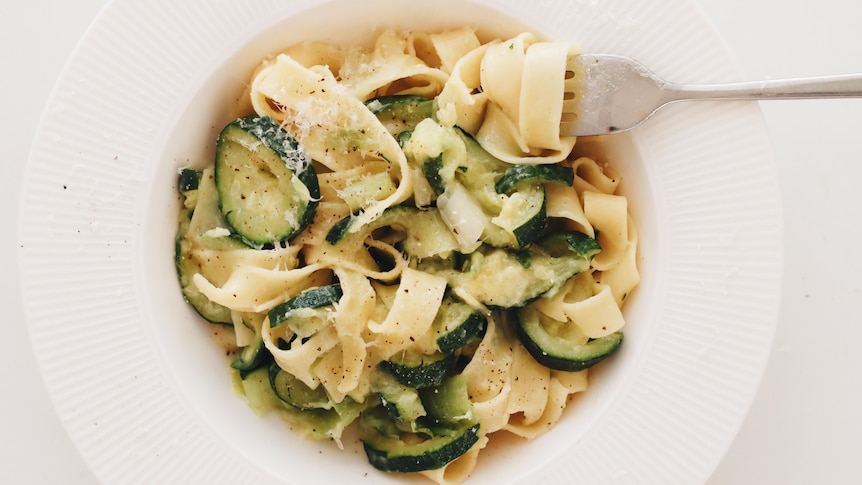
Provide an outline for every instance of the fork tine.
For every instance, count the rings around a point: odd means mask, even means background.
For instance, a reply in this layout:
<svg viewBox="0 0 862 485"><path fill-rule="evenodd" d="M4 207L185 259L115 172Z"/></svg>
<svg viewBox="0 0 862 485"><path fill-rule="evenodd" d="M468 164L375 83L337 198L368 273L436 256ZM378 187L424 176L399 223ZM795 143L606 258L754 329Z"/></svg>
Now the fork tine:
<svg viewBox="0 0 862 485"><path fill-rule="evenodd" d="M583 95L584 71L580 58L580 54L570 54L566 60L566 68L564 80L562 111L562 116L560 126L562 133L573 132L578 124L578 114Z"/></svg>

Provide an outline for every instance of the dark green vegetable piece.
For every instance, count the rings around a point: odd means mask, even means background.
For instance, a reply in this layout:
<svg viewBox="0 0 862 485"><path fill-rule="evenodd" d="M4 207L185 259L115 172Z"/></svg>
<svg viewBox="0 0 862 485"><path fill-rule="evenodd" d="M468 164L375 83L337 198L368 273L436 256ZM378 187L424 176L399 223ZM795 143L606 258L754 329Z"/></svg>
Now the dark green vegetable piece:
<svg viewBox="0 0 862 485"><path fill-rule="evenodd" d="M516 190L520 187L526 184L535 184L548 182L571 186L574 181L574 172L572 168L558 165L512 165L495 184L495 191L500 194L507 194Z"/></svg>
<svg viewBox="0 0 862 485"><path fill-rule="evenodd" d="M450 354L463 347L483 332L487 322L485 315L480 311L448 295L443 301L439 309L432 326L437 335L437 345L441 352Z"/></svg>
<svg viewBox="0 0 862 485"><path fill-rule="evenodd" d="M512 250L482 246L466 258L461 269L431 264L438 261L432 260L418 265L419 269L445 278L450 287L459 289L469 294L482 304L494 309L506 309L523 307L550 291L560 287L573 276L588 269L592 259L601 248L595 240L581 232L553 233L541 239L525 250ZM501 274L505 274L505 284L500 284Z"/></svg>
<svg viewBox="0 0 862 485"><path fill-rule="evenodd" d="M200 170L188 168L182 168L179 173L178 180L178 190L184 194L193 190L197 190L199 186L202 173Z"/></svg>
<svg viewBox="0 0 862 485"><path fill-rule="evenodd" d="M241 377L244 378L249 372L258 368L269 362L271 355L264 345L261 335L257 332L252 343L242 348L231 363L231 367L240 371Z"/></svg>
<svg viewBox="0 0 862 485"><path fill-rule="evenodd" d="M320 196L318 181L313 163L295 139L270 118L251 115L228 124L222 131L217 140L215 167L215 177L219 198L220 207L225 219L239 237L252 246L278 243L291 238L304 229L313 219Z"/></svg>
<svg viewBox="0 0 862 485"><path fill-rule="evenodd" d="M443 162L442 155L428 160L422 164L422 171L431 188L439 195L443 193L446 188L440 172L443 166Z"/></svg>
<svg viewBox="0 0 862 485"><path fill-rule="evenodd" d="M455 363L454 354L417 355L407 353L380 363L381 368L395 377L397 381L411 388L421 388L433 386L440 384L450 375Z"/></svg>
<svg viewBox="0 0 862 485"><path fill-rule="evenodd" d="M517 311L516 326L517 334L526 349L538 363L552 369L567 371L579 371L590 367L605 359L618 350L623 341L623 332L616 332L597 339L584 339L579 335L574 338L566 333L565 328L553 328L568 325L575 325L570 322L566 324L551 321L541 313L530 307L525 307Z"/></svg>
<svg viewBox="0 0 862 485"><path fill-rule="evenodd" d="M196 310L198 314L211 323L233 326L230 309L224 306L211 301L197 288L193 281L194 275L201 272L201 263L194 257L193 250L198 247L221 250L226 249L245 248L245 245L229 237L206 237L210 230L223 227L223 219L219 211L216 190L211 176L202 180L202 173L191 169L184 169L178 177L178 188L184 200L178 215L178 227L175 243L175 262L178 280L185 300Z"/></svg>
<svg viewBox="0 0 862 485"><path fill-rule="evenodd" d="M304 291L295 297L271 309L268 315L270 324L273 328L278 326L288 319L292 312L299 309L307 308L314 309L336 304L341 298L342 294L340 285L335 284L325 286L312 288Z"/></svg>
<svg viewBox="0 0 862 485"><path fill-rule="evenodd" d="M416 432L405 431L391 414L382 405L363 411L359 421L359 432L369 463L376 468L384 471L413 472L440 468L464 454L478 441L479 423L467 393L466 380L462 375L454 376L437 386L420 390L420 396L428 415L416 419L427 418L424 426Z"/></svg>
<svg viewBox="0 0 862 485"><path fill-rule="evenodd" d="M397 137L401 134L412 130L423 119L432 117L434 113L434 100L414 95L387 95L369 99L365 104L387 129L392 135Z"/></svg>
<svg viewBox="0 0 862 485"><path fill-rule="evenodd" d="M407 205L399 205L388 208L376 219L352 232L356 218L348 216L334 224L324 239L331 245L350 244L362 244L373 232L383 228L393 229L403 234L403 238L398 243L398 248L410 259L422 259L430 256L447 255L457 248L457 242L444 222L436 208L421 209Z"/></svg>
<svg viewBox="0 0 862 485"><path fill-rule="evenodd" d="M284 402L295 408L304 410L313 409L330 409L333 405L323 386L319 386L315 389L311 389L303 382L291 374L280 368L274 361L269 367L268 373L270 384L276 396Z"/></svg>

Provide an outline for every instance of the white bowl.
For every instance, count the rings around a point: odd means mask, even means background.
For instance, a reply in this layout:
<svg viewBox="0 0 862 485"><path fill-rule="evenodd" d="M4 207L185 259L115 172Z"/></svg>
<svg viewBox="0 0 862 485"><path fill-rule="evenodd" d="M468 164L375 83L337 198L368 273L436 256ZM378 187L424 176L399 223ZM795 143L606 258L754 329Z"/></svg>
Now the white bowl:
<svg viewBox="0 0 862 485"><path fill-rule="evenodd" d="M406 5L396 0L279 2L274 0L217 3L203 0L115 1L100 15L70 62L52 98L34 147L22 196L21 271L28 322L47 385L70 434L99 479L108 482L244 483L404 483L404 477L383 474L370 467L356 438L346 439L344 452L329 442L312 442L295 435L277 417L257 417L232 390L223 353L211 342L207 327L180 297L173 261L178 199L175 184L178 167L211 161L217 131L239 114L234 107L254 66L266 55L300 40L362 42L383 27L429 30L469 25L501 38L527 29L545 38L574 40L586 51L628 54L642 60L668 78L680 81L721 81L738 77L735 65L697 8L683 0L596 2L554 0L539 2L442 0ZM776 177L758 106L744 103L672 107L635 131L607 138L607 159L624 177L623 187L639 230L642 282L626 305L626 342L621 352L591 375L590 389L571 403L558 426L537 440L498 439L481 455L472 483L696 483L710 476L741 422L764 367L776 320L781 262L781 227Z"/></svg>

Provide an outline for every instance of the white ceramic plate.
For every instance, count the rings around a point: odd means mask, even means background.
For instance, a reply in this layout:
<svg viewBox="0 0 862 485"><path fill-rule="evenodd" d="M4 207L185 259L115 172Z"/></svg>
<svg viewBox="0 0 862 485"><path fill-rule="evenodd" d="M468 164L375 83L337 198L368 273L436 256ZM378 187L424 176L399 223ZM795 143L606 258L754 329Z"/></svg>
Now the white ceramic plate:
<svg viewBox="0 0 862 485"><path fill-rule="evenodd" d="M231 108L252 68L267 52L303 39L342 41L367 37L375 27L432 29L469 24L503 36L527 29L552 39L573 39L587 51L636 56L668 79L684 82L728 81L740 77L734 63L700 11L687 0L564 1L436 0L406 7L403 1L163 0L116 0L103 11L80 44L52 95L29 162L22 199L20 259L25 308L35 350L56 409L86 461L104 483L403 483L404 477L385 476L370 468L356 440L347 440L346 450L298 438L275 419L257 418L231 390L223 356L209 340L205 327L183 302L176 284L172 259L177 201L174 185L177 167L211 158L215 133L236 114ZM531 443L505 439L481 456L473 483L569 483L693 484L706 480L727 448L743 418L761 376L776 323L781 271L781 218L776 174L760 112L753 103L679 105L665 110L635 132L612 139L609 158L621 173L640 229L643 283L626 306L627 338L624 350L592 377L591 389L570 406L558 428Z"/></svg>

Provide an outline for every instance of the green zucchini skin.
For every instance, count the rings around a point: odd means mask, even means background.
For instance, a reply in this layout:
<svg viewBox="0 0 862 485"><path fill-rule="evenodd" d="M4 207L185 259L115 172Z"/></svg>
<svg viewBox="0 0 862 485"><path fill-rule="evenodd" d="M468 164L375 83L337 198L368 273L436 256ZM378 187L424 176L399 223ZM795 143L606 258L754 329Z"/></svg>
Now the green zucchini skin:
<svg viewBox="0 0 862 485"><path fill-rule="evenodd" d="M336 245L349 234L348 232L354 221L352 217L348 216L335 223L330 229L324 239L331 245Z"/></svg>
<svg viewBox="0 0 862 485"><path fill-rule="evenodd" d="M429 184L436 194L440 195L445 191L446 187L443 179L440 173L443 166L443 160L442 155L428 160L422 164L422 172Z"/></svg>
<svg viewBox="0 0 862 485"><path fill-rule="evenodd" d="M417 445L409 445L394 434L384 434L369 424L377 414L386 413L381 407L365 411L359 419L360 433L363 437L362 442L368 462L375 468L382 471L407 473L442 468L468 451L479 439L479 422L473 422L460 426L429 438Z"/></svg>
<svg viewBox="0 0 862 485"><path fill-rule="evenodd" d="M382 407L394 420L394 424L397 429L404 432L419 432L428 430L419 422L428 414L421 400L418 390L400 383L395 377L386 372L378 372L372 381L372 389L380 399Z"/></svg>
<svg viewBox="0 0 862 485"><path fill-rule="evenodd" d="M191 191L199 189L200 182L202 175L202 171L200 170L189 168L182 168L179 173L178 178L178 189L181 194L186 194Z"/></svg>
<svg viewBox="0 0 862 485"><path fill-rule="evenodd" d="M262 366L271 360L271 355L264 345L261 335L257 333L253 342L242 348L230 364L231 368L235 369L240 371L240 377L245 378L248 373Z"/></svg>
<svg viewBox="0 0 862 485"><path fill-rule="evenodd" d="M535 184L548 182L571 186L574 181L574 172L572 168L558 165L514 165L505 172L495 184L495 191L499 194L509 194L525 184Z"/></svg>
<svg viewBox="0 0 862 485"><path fill-rule="evenodd" d="M245 247L243 244L227 238L206 238L205 243L202 237L202 231L218 226L221 219L213 182L210 176L204 181L204 171L186 168L180 171L177 182L178 189L183 199L183 205L178 214L178 228L175 240L175 266L179 284L185 301L189 303L199 315L210 323L228 326L233 326L231 313L228 308L211 301L201 293L193 282L193 275L201 272L201 266L192 256L193 249L200 243L211 249ZM199 222L193 230L192 220ZM203 219L206 223L200 224Z"/></svg>
<svg viewBox="0 0 862 485"><path fill-rule="evenodd" d="M381 361L380 368L391 374L397 381L406 386L417 389L439 385L450 375L455 363L455 354L441 354L431 356L421 355L414 356L409 354L396 359Z"/></svg>
<svg viewBox="0 0 862 485"><path fill-rule="evenodd" d="M456 352L483 333L487 324L487 318L482 312L457 299L447 295L443 301L432 325L438 336L436 340L437 345L441 352L448 354Z"/></svg>
<svg viewBox="0 0 862 485"><path fill-rule="evenodd" d="M288 319L291 313L297 310L305 308L314 309L336 304L342 297L342 291L340 285L334 284L325 286L312 288L304 291L289 300L274 307L269 311L268 315L270 327L274 328L280 325Z"/></svg>
<svg viewBox="0 0 862 485"><path fill-rule="evenodd" d="M597 339L590 339L585 342L569 339L562 335L555 335L548 331L539 312L528 307L517 311L516 316L516 333L525 348L539 364L552 369L564 371L579 371L594 366L611 355L619 349L623 341L623 333L619 331Z"/></svg>
<svg viewBox="0 0 862 485"><path fill-rule="evenodd" d="M224 127L217 140L215 167L215 177L219 198L220 208L226 221L241 239L251 246L257 246L277 243L291 238L303 230L313 219L320 196L319 186L314 166L297 141L271 118L251 115L236 120Z"/></svg>
<svg viewBox="0 0 862 485"><path fill-rule="evenodd" d="M439 385L420 390L419 395L427 415L418 417L417 421L423 421L415 432L404 429L404 425L381 405L366 410L359 418L359 432L369 463L380 471L413 472L440 468L466 453L478 440L480 424L467 394L466 378L459 375L450 378ZM420 439L404 440L404 434L412 434Z"/></svg>
<svg viewBox="0 0 862 485"><path fill-rule="evenodd" d="M376 116L392 135L397 137L403 133L411 131L422 120L433 116L435 108L435 102L431 99L413 95L386 95L373 98L365 102L366 106Z"/></svg>
<svg viewBox="0 0 862 485"><path fill-rule="evenodd" d="M304 383L291 374L281 369L276 362L274 362L269 365L268 371L269 381L274 393L280 400L297 409L303 410L320 409L330 409L334 405L322 385L315 389L311 389Z"/></svg>
<svg viewBox="0 0 862 485"><path fill-rule="evenodd" d="M356 218L348 216L334 224L325 237L326 242L334 246L344 244L362 244L373 231L386 227L390 227L405 232L405 237L398 245L401 251L409 258L422 259L426 257L443 254L447 255L457 248L457 242L441 218L438 211L434 208L422 209L405 205L389 207L375 220L365 225L355 232L351 232Z"/></svg>
<svg viewBox="0 0 862 485"><path fill-rule="evenodd" d="M457 430L453 436L439 436L432 438L424 443L428 443L420 453L416 454L409 453L401 454L384 449L379 449L369 440L363 441L363 446L370 464L381 471L400 472L408 473L441 468L466 453L478 440L478 433L481 425L477 423L466 428Z"/></svg>
<svg viewBox="0 0 862 485"><path fill-rule="evenodd" d="M175 263L178 281L182 291L184 300L189 303L198 315L210 323L229 327L233 326L230 309L211 301L197 289L192 280L193 275L200 272L200 266L187 255L190 250L188 243L184 242L182 236L176 238L175 247L176 256Z"/></svg>
<svg viewBox="0 0 862 485"><path fill-rule="evenodd" d="M559 232L548 235L542 240L541 245L542 249L552 257L557 258L572 255L589 260L599 253L602 249L597 240L584 233L577 231L569 231L567 232Z"/></svg>
<svg viewBox="0 0 862 485"><path fill-rule="evenodd" d="M524 250L514 250L483 245L466 258L462 266L458 268L439 264L439 260L422 261L417 265L418 269L446 278L450 287L463 290L488 308L501 310L519 308L527 305L551 291L560 287L573 276L589 269L591 260L600 249L599 245L591 236L575 231L562 233L551 233ZM506 274L506 284L500 284L501 274Z"/></svg>
<svg viewBox="0 0 862 485"><path fill-rule="evenodd" d="M438 144L444 147L441 154L429 158L422 150L415 151L410 143L405 143L405 153L412 154L428 184L438 197L438 205L444 213L452 213L450 219L455 220L468 213L471 223L483 228L481 241L494 247L526 248L540 237L547 226L546 197L543 184L549 181L564 183L571 178L572 169L562 167L546 168L508 164L498 159L485 150L472 136L458 128L428 128L434 124L419 125L412 135L410 141L418 139L418 146ZM502 201L516 192L521 202L516 210L504 206L514 200ZM462 213L462 188L468 193L469 205L475 207ZM459 202L451 206L439 202L445 198L458 196Z"/></svg>
<svg viewBox="0 0 862 485"><path fill-rule="evenodd" d="M539 208L527 216L521 224L512 231L516 241L516 248L525 248L532 244L540 237L547 226L547 208L546 193L544 187L538 186L536 189L537 195L531 207L537 207Z"/></svg>

